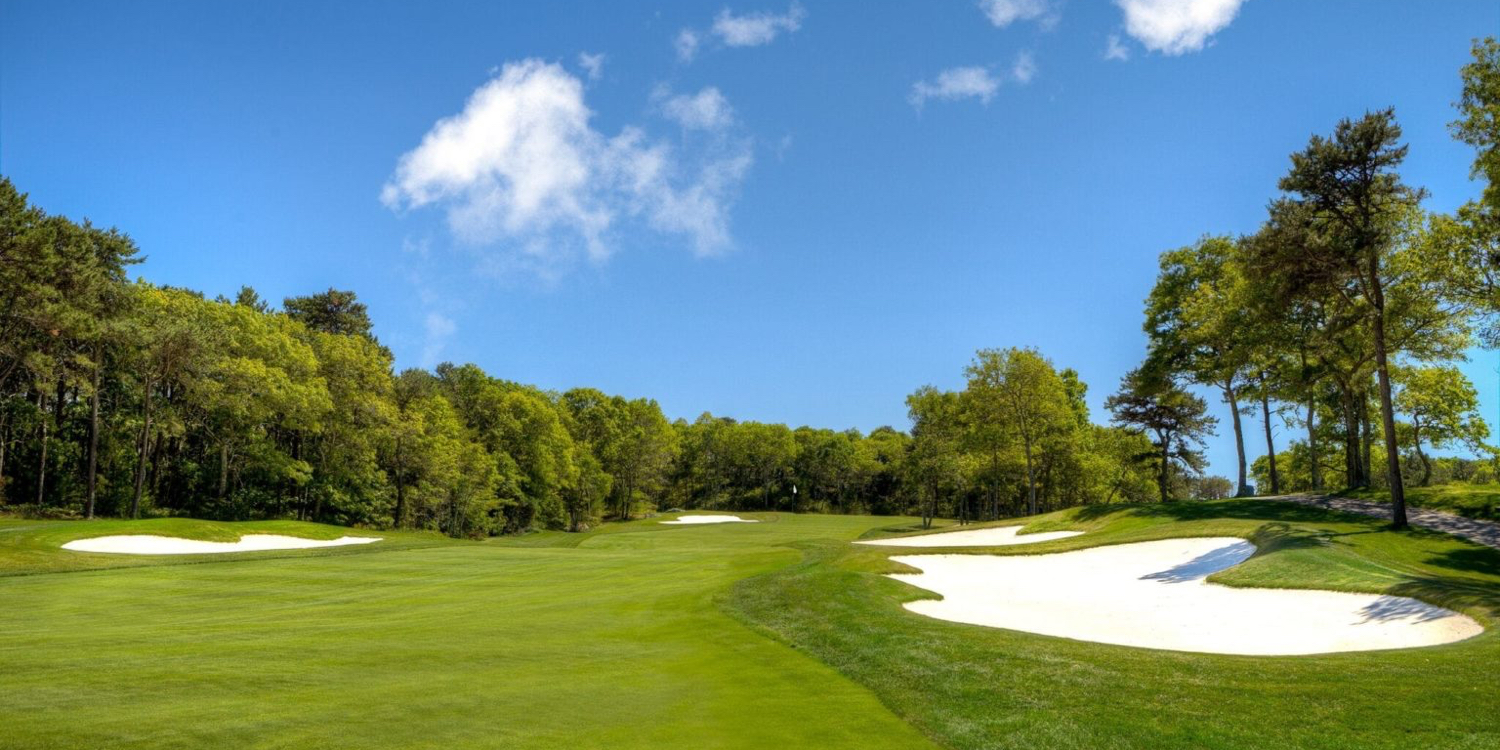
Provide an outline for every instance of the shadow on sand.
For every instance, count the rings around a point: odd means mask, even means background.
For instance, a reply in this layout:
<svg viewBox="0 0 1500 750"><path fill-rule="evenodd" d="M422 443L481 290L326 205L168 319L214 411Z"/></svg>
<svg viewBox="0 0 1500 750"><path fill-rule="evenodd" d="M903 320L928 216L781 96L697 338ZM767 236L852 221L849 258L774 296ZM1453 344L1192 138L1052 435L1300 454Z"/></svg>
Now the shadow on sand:
<svg viewBox="0 0 1500 750"><path fill-rule="evenodd" d="M1257 550L1254 544L1244 541L1224 544L1226 545L1166 570L1142 576L1140 580L1152 580L1164 583L1183 583L1204 578L1211 574L1238 564L1249 558Z"/></svg>

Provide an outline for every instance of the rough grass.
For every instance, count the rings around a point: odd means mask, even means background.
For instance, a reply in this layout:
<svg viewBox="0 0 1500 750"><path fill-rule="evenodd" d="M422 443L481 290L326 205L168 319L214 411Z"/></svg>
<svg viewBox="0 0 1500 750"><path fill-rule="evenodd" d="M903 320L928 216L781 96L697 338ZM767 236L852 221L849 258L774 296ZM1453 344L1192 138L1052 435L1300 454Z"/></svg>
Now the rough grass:
<svg viewBox="0 0 1500 750"><path fill-rule="evenodd" d="M1455 482L1446 484L1423 487L1407 486L1405 490L1407 501L1412 506L1450 512L1471 518L1500 521L1500 484L1472 484ZM1389 490L1349 490L1339 494L1348 497L1389 503Z"/></svg>
<svg viewBox="0 0 1500 750"><path fill-rule="evenodd" d="M745 514L763 523L676 527L650 520L604 527L586 534L541 533L477 543L392 533L381 543L344 548L164 558L87 555L58 549L66 539L131 531L227 540L252 531L332 538L350 530L304 524L211 524L175 519L135 522L0 522L0 606L0 748L325 747L354 748L1043 748L1494 747L1500 744L1500 638L1492 630L1469 641L1427 649L1291 658L1227 657L1115 647L937 621L904 611L901 602L927 594L879 575L893 569L888 550L850 545L853 539L915 530L915 519ZM1493 628L1500 613L1500 553L1432 532L1387 532L1380 521L1288 503L1242 502L1084 508L1032 519L1030 530L1078 528L1086 535L994 552L1028 554L1166 537L1224 535L1254 539L1261 554L1214 578L1235 585L1310 587L1405 593L1464 610Z"/></svg>

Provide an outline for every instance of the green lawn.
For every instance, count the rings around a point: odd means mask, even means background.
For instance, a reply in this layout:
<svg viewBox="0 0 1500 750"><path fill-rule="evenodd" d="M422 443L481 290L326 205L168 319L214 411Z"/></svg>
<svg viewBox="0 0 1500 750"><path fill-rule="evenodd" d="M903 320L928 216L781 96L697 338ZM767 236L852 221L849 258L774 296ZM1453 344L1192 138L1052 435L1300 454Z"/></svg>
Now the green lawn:
<svg viewBox="0 0 1500 750"><path fill-rule="evenodd" d="M205 524L189 521L0 523L0 747L817 748L1497 747L1500 737L1500 638L1492 631L1463 643L1408 651L1291 658L1221 657L1100 645L930 620L899 608L922 592L877 575L900 550L850 546L849 539L912 530L912 519L744 514L763 523L674 527L649 521L611 525L583 535L548 533L477 543L399 533L371 546L235 555L121 559L58 550L66 539L132 530L221 539L254 530L333 538L347 530L306 524ZM1030 553L1171 536L1236 535L1255 539L1263 553L1218 577L1231 584L1322 587L1410 593L1469 612L1491 627L1500 615L1500 553L1433 533L1382 531L1379 522L1287 503L1237 502L1076 509L1037 519L1036 527L1089 529L1084 536L1005 550Z"/></svg>
<svg viewBox="0 0 1500 750"><path fill-rule="evenodd" d="M714 606L712 599L735 581L796 562L798 554L782 545L802 539L852 538L879 521L870 518L765 516L764 524L675 528L645 521L586 536L540 534L508 542L383 545L277 553L268 559L185 564L0 577L0 746L22 748L180 747L353 748L931 748L923 737L880 705L871 693L812 658L755 633ZM0 559L13 571L69 567L36 558L36 546L128 525L38 522L0 527L0 539L19 535L25 542L0 542ZM159 521L134 525L161 534Z"/></svg>
<svg viewBox="0 0 1500 750"><path fill-rule="evenodd" d="M1455 482L1447 484L1424 487L1409 486L1405 488L1408 503L1414 506L1446 511L1475 519L1500 520L1500 484L1472 484ZM1350 490L1340 494L1347 497L1388 502L1390 498L1388 490Z"/></svg>

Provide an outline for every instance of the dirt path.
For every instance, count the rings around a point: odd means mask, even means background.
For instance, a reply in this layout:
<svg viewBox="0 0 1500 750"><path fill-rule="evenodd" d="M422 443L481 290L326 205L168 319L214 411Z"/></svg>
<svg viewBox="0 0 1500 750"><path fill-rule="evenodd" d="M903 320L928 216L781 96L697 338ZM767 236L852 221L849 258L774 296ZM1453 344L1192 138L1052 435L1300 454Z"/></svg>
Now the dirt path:
<svg viewBox="0 0 1500 750"><path fill-rule="evenodd" d="M1412 525L1448 533L1500 550L1500 522L1471 519L1445 512L1408 506L1407 512L1409 521ZM1389 518L1391 511L1389 504L1378 502L1330 496L1293 495L1268 499L1286 500L1313 506L1384 518Z"/></svg>

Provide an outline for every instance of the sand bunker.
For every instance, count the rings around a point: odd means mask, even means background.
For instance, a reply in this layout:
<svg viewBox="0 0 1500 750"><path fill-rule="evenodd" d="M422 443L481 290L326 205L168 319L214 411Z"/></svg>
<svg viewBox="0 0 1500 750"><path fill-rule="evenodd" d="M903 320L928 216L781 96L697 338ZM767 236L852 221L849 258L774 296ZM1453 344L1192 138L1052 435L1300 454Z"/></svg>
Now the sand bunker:
<svg viewBox="0 0 1500 750"><path fill-rule="evenodd" d="M1256 550L1251 543L1235 538L1188 538L1106 546L1071 552L1039 555L938 555L896 556L891 559L922 570L922 574L895 574L890 577L942 595L944 599L908 602L906 609L939 619L1118 645L1200 652L1254 655L1294 655L1425 646L1464 640L1483 631L1472 618L1407 597L1306 590L1246 589L1207 583L1204 577L1244 561Z"/></svg>
<svg viewBox="0 0 1500 750"><path fill-rule="evenodd" d="M1044 532L1024 535L1017 535L1022 526L1006 526L895 538L860 541L855 543L867 545L912 547L946 547L1001 546L1029 544L1076 536L1084 532L1072 531Z"/></svg>
<svg viewBox="0 0 1500 750"><path fill-rule="evenodd" d="M759 521L751 519L742 519L733 515L683 515L675 520L660 522L669 525L688 525L730 523L755 523Z"/></svg>
<svg viewBox="0 0 1500 750"><path fill-rule="evenodd" d="M236 542L216 542L152 535L123 535L105 536L71 541L61 545L64 549L86 552L156 555L195 554L316 548L373 543L382 538L345 536L332 540L317 540L281 535L253 534L243 536Z"/></svg>

